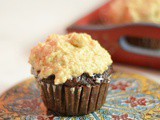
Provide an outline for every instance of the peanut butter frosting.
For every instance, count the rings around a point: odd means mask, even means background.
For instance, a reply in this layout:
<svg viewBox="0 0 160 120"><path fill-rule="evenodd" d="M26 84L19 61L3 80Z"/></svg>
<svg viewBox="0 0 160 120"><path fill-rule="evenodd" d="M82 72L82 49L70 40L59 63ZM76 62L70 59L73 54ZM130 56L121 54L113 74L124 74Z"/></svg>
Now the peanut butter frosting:
<svg viewBox="0 0 160 120"><path fill-rule="evenodd" d="M132 23L139 22L145 22L160 23L160 0L114 0L110 1L110 6L105 10L101 11L102 21L104 21L109 24L116 24L129 23L134 22Z"/></svg>
<svg viewBox="0 0 160 120"><path fill-rule="evenodd" d="M66 83L67 79L71 79L73 77L77 77L83 74L84 73L88 73L91 77L94 73L97 74L102 74L112 63L111 57L107 51L103 48L102 48L98 42L98 41L92 39L90 35L86 34L70 33L72 34L64 35L58 35L54 34L48 37L48 39L44 42L39 44L31 50L30 58L29 59L29 63L33 66L34 70L38 72L38 77L41 78L46 78L49 76L54 74L55 76L54 84L61 84Z"/></svg>

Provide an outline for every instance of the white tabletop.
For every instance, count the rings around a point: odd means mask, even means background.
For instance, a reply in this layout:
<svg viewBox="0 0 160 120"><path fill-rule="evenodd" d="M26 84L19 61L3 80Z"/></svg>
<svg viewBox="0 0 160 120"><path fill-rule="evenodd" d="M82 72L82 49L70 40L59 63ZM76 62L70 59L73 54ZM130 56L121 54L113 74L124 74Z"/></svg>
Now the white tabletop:
<svg viewBox="0 0 160 120"><path fill-rule="evenodd" d="M30 66L28 63L28 59L30 48L38 42L44 40L49 34L56 33L64 33L65 28L75 21L77 19L89 12L100 6L108 0L70 0L66 1L62 0L24 0L26 1L18 0L14 0L12 1L6 0L0 3L0 66L1 67L0 72L1 77L0 80L0 94L8 89L12 86L18 83L31 76L30 71ZM160 77L160 72L151 70L140 69L129 67L125 67L121 65L115 65L115 69L139 73L158 81Z"/></svg>

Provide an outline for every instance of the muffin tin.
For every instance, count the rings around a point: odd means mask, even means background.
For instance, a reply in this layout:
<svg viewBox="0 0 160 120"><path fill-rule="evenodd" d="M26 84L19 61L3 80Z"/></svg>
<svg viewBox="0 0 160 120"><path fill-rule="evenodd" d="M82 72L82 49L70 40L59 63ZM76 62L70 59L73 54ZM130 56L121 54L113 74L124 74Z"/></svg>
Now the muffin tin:
<svg viewBox="0 0 160 120"><path fill-rule="evenodd" d="M155 68L160 69L160 45L158 49L157 45L155 50L148 47L137 46L130 44L127 40L128 37L139 38L133 40L137 41L140 39L145 39L154 40L160 41L160 24L148 23L135 23L116 25L105 25L101 23L99 13L105 9L106 10L109 6L108 2L106 4L89 14L83 17L79 20L77 21L67 28L67 32L81 32L90 34L93 38L99 41L101 45L109 51L115 63L116 62L124 63L142 66Z"/></svg>

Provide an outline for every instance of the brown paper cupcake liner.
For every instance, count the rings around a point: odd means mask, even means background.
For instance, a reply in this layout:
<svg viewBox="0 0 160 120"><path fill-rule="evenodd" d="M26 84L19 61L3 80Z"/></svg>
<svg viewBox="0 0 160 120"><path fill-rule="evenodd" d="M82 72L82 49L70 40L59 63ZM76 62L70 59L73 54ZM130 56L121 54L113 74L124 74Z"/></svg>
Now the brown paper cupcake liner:
<svg viewBox="0 0 160 120"><path fill-rule="evenodd" d="M53 115L70 116L76 116L85 115L97 110L100 109L105 102L106 96L107 96L108 88L109 83L103 83L95 85L89 86L80 86L70 87L63 85L55 85L43 82L44 81L40 81L39 84L41 89L41 93L42 99L45 105L48 110L48 113L55 114Z"/></svg>

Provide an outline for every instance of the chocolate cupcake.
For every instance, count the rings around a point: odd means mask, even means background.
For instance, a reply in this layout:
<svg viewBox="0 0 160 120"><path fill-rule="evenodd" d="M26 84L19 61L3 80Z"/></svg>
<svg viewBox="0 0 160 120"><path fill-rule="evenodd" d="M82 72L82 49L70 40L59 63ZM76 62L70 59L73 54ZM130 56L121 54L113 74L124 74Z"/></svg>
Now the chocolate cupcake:
<svg viewBox="0 0 160 120"><path fill-rule="evenodd" d="M103 48L100 45L97 41L92 39L89 35L85 34L72 33L67 35L52 35L43 43L39 43L38 46L34 47L31 51L29 62L32 66L32 72L37 80L40 87L42 99L49 113L62 116L74 116L85 115L95 111L101 108L105 101L107 95L108 87L110 79L112 72L112 61L110 56L108 52Z"/></svg>

